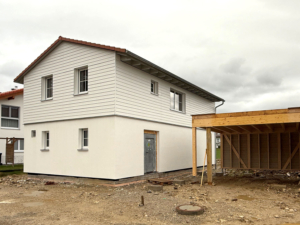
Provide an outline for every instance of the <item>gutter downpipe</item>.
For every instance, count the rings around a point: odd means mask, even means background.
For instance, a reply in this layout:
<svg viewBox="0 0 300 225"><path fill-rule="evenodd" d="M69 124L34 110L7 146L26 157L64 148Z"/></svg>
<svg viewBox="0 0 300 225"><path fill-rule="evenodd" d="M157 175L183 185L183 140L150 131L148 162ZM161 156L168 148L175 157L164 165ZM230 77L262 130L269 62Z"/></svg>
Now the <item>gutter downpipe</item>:
<svg viewBox="0 0 300 225"><path fill-rule="evenodd" d="M215 107L215 112L216 114L216 109L221 106L225 103L225 100L223 100L221 104ZM216 162L216 147L215 150L215 171L217 169ZM215 145L216 143L216 136L215 138ZM223 168L222 171L223 173Z"/></svg>

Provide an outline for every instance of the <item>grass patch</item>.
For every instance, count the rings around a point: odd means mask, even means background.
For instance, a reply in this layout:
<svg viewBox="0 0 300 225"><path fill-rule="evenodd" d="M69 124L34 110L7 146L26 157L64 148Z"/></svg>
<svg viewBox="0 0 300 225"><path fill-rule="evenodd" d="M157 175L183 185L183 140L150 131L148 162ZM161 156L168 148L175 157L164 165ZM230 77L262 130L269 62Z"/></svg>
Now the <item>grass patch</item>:
<svg viewBox="0 0 300 225"><path fill-rule="evenodd" d="M221 153L220 148L217 148L216 151L216 159L221 159Z"/></svg>
<svg viewBox="0 0 300 225"><path fill-rule="evenodd" d="M22 175L23 173L23 164L18 164L14 166L10 165L1 165L0 168L0 177L16 174L17 175Z"/></svg>
<svg viewBox="0 0 300 225"><path fill-rule="evenodd" d="M0 172L11 171L23 171L23 164L18 164L13 166L11 165L1 165L0 168Z"/></svg>

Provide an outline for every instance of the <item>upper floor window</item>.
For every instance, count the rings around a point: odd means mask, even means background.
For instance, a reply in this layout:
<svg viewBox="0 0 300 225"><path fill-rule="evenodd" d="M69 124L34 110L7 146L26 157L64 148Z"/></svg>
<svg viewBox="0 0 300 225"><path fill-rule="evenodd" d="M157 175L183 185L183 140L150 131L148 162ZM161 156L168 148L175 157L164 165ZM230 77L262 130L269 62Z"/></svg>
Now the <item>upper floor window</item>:
<svg viewBox="0 0 300 225"><path fill-rule="evenodd" d="M79 93L83 93L88 91L88 69L82 69L84 70L79 70Z"/></svg>
<svg viewBox="0 0 300 225"><path fill-rule="evenodd" d="M180 112L184 112L184 94L178 92L174 90L170 90L170 106L171 110L179 111Z"/></svg>
<svg viewBox="0 0 300 225"><path fill-rule="evenodd" d="M1 127L4 128L19 128L19 107L9 106L2 105L1 108Z"/></svg>
<svg viewBox="0 0 300 225"><path fill-rule="evenodd" d="M45 84L46 82L45 92L46 90L45 96L46 94L46 99L51 99L53 96L53 78L52 76L50 77L45 78L46 80Z"/></svg>
<svg viewBox="0 0 300 225"><path fill-rule="evenodd" d="M52 75L48 76L42 77L42 89L41 87L42 93L42 101L47 100L51 100L53 97L53 76Z"/></svg>
<svg viewBox="0 0 300 225"><path fill-rule="evenodd" d="M151 82L151 93L157 95L158 95L158 82L152 81Z"/></svg>

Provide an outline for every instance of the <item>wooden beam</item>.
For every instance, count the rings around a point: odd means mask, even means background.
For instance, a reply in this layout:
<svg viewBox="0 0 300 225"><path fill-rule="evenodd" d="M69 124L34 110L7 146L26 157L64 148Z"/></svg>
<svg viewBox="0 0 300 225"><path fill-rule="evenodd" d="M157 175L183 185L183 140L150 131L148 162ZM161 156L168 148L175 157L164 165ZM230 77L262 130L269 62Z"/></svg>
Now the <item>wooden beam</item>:
<svg viewBox="0 0 300 225"><path fill-rule="evenodd" d="M238 134L238 153L240 156L240 134ZM240 165L241 163L239 161L239 169L241 166Z"/></svg>
<svg viewBox="0 0 300 225"><path fill-rule="evenodd" d="M193 171L192 169L193 176L197 176L197 129L193 127L192 130L192 152L193 154L192 153L193 160L192 158L193 164Z"/></svg>
<svg viewBox="0 0 300 225"><path fill-rule="evenodd" d="M244 133L244 130L240 128L237 126L229 126L231 127L227 126L226 128L238 133Z"/></svg>
<svg viewBox="0 0 300 225"><path fill-rule="evenodd" d="M267 167L269 170L270 166L270 161L269 163L270 159L270 148L269 137L269 133L267 133L267 152L268 158L267 156L268 159L267 161L268 165Z"/></svg>
<svg viewBox="0 0 300 225"><path fill-rule="evenodd" d="M221 168L223 168L224 163L223 165L224 157L224 153L223 152L224 148L223 144L224 146L224 140L223 136L225 135L221 134L220 133L221 143Z"/></svg>
<svg viewBox="0 0 300 225"><path fill-rule="evenodd" d="M252 130L247 126L237 126L240 128L248 132L252 132Z"/></svg>
<svg viewBox="0 0 300 225"><path fill-rule="evenodd" d="M300 112L295 113L273 114L262 115L250 116L243 116L235 117L231 116L223 118L215 117L219 114L207 115L206 115L202 117L198 115L194 115L193 118L193 126L196 127L206 127L227 126L233 126L238 125L236 126L245 125L250 125L269 124L288 123L299 122L300 120Z"/></svg>
<svg viewBox="0 0 300 225"><path fill-rule="evenodd" d="M248 159L248 168L251 168L251 152L250 154L251 145L250 138L251 138L250 134L247 134L247 145Z"/></svg>
<svg viewBox="0 0 300 225"><path fill-rule="evenodd" d="M263 131L258 127L255 125L250 125L258 131L261 132Z"/></svg>
<svg viewBox="0 0 300 225"><path fill-rule="evenodd" d="M209 185L212 185L212 145L211 132L211 128L207 128L206 130L207 142L207 180Z"/></svg>
<svg viewBox="0 0 300 225"><path fill-rule="evenodd" d="M273 129L271 124L265 124L272 133L273 131Z"/></svg>
<svg viewBox="0 0 300 225"><path fill-rule="evenodd" d="M225 136L224 134L225 138L230 145L230 146L237 157L239 159L240 163L242 163L243 166L246 170L247 168L247 167L243 160L240 158L240 156L234 146L232 144L230 139L229 141L229 139L226 134Z"/></svg>
<svg viewBox="0 0 300 225"><path fill-rule="evenodd" d="M260 157L260 134L258 134L258 150L259 164L259 168L261 168L261 165L260 160L261 162Z"/></svg>
<svg viewBox="0 0 300 225"><path fill-rule="evenodd" d="M284 132L285 130L285 125L282 123L280 124L283 130Z"/></svg>
<svg viewBox="0 0 300 225"><path fill-rule="evenodd" d="M233 132L225 127L213 127L211 128L216 129L226 133L231 133ZM204 127L204 129L205 129L205 128Z"/></svg>
<svg viewBox="0 0 300 225"><path fill-rule="evenodd" d="M300 143L300 141L294 149L292 153L286 162L283 168L281 169L285 170L290 162L291 162L292 157L293 158L297 151L299 147Z"/></svg>
<svg viewBox="0 0 300 225"><path fill-rule="evenodd" d="M279 132L277 135L278 149L278 169L281 169L281 135Z"/></svg>

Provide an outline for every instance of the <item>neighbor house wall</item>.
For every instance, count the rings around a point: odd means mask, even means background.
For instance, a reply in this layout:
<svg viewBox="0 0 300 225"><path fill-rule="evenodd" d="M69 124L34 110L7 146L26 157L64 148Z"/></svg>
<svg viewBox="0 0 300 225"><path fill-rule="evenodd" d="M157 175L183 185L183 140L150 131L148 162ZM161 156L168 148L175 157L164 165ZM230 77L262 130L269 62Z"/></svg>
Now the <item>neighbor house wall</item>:
<svg viewBox="0 0 300 225"><path fill-rule="evenodd" d="M1 116L1 105L3 105L14 106L19 107L19 127L18 129L12 128L2 128L0 119L0 138L7 138L5 137L13 138L11 137L20 138L24 138L24 134L23 115L23 95L18 95L13 99L9 100L5 99L0 100L0 118ZM0 153L2 153L2 163L6 163L5 159L6 155L6 140L0 139ZM15 163L23 163L24 152L15 152L14 155L14 159Z"/></svg>
<svg viewBox="0 0 300 225"><path fill-rule="evenodd" d="M24 124L29 123L42 122L80 118L85 118L97 116L110 115L114 113L115 87L115 52L77 44L63 42L57 47L36 66L24 77ZM74 69L88 66L88 89L88 94L78 95L74 95ZM53 75L53 100L42 101L42 77Z"/></svg>
<svg viewBox="0 0 300 225"><path fill-rule="evenodd" d="M215 113L215 103L210 101L172 84L140 70L125 63L120 61L120 57L116 56L116 77L117 75L116 84L116 114L126 116L173 124L191 127L192 123L192 114L202 114ZM171 88L185 94L186 111L183 113L170 110L170 90ZM158 95L151 94L151 80L158 82Z"/></svg>

